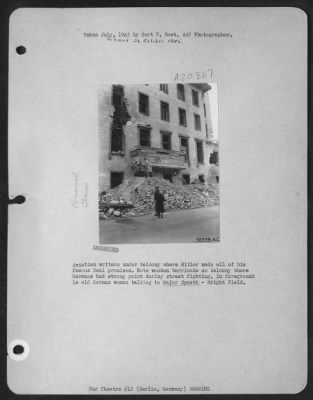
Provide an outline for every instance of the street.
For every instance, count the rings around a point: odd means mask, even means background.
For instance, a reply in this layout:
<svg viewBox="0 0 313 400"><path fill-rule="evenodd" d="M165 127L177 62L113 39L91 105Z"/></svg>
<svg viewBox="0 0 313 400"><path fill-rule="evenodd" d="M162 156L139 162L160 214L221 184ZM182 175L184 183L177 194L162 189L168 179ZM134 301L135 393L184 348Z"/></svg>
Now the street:
<svg viewBox="0 0 313 400"><path fill-rule="evenodd" d="M174 210L169 210L164 213L163 219L157 218L154 214L136 217L109 219L111 220L100 220L100 244L115 244L168 243L179 243L206 242L210 241L214 243L213 239L219 240L220 229L219 206L196 209Z"/></svg>

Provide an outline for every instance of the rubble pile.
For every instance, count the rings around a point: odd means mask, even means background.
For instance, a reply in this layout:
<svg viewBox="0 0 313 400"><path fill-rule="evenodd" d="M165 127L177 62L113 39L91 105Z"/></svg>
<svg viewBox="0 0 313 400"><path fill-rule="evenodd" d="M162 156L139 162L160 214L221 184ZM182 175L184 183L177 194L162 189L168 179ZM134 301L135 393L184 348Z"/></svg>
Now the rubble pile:
<svg viewBox="0 0 313 400"><path fill-rule="evenodd" d="M135 177L126 181L122 184L104 193L99 196L99 205L100 217L106 218L115 217L144 215L151 212L154 207L154 195L155 187L158 186L165 198L165 210L170 209L179 209L198 208L217 205L219 204L219 188L218 184L196 184L184 185L180 183L174 184L165 179L153 177Z"/></svg>

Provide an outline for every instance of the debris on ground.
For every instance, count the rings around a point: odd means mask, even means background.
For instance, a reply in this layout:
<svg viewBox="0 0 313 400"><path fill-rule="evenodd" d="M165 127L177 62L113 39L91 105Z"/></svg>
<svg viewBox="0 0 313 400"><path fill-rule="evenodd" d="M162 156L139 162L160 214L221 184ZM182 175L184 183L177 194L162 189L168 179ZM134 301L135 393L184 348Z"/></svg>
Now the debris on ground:
<svg viewBox="0 0 313 400"><path fill-rule="evenodd" d="M154 195L155 187L158 186L165 198L165 210L174 209L190 209L215 206L219 204L219 184L209 184L201 183L186 185L179 183L172 183L165 179L154 177L134 177L127 180L122 184L99 195L99 213L101 219L126 217L150 214L154 208Z"/></svg>

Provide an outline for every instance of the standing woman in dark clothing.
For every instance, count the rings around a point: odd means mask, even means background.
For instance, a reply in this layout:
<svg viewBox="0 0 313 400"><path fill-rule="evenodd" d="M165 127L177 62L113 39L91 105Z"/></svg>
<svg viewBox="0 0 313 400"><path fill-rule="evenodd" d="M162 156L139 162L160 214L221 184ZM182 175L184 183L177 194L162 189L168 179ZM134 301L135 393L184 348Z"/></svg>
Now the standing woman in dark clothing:
<svg viewBox="0 0 313 400"><path fill-rule="evenodd" d="M160 217L158 218L163 218L164 208L164 203L165 199L163 195L159 190L159 187L156 187L156 189L154 195L155 206L156 216Z"/></svg>
<svg viewBox="0 0 313 400"><path fill-rule="evenodd" d="M156 199L159 193L159 187L157 186L155 187L154 198L155 214L155 216L158 216L157 204Z"/></svg>
<svg viewBox="0 0 313 400"><path fill-rule="evenodd" d="M159 213L159 218L163 218L163 214L165 210L164 209L164 204L165 200L164 195L160 192L158 197L158 201L159 205L158 203Z"/></svg>

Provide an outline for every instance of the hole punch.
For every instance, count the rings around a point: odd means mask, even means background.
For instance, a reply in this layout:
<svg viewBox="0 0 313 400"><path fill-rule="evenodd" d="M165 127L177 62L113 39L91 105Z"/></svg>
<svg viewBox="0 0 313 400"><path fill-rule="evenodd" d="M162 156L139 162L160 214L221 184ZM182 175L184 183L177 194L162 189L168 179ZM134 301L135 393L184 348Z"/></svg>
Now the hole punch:
<svg viewBox="0 0 313 400"><path fill-rule="evenodd" d="M19 195L12 199L9 199L9 204L22 204L26 201L26 197L22 195Z"/></svg>
<svg viewBox="0 0 313 400"><path fill-rule="evenodd" d="M16 354L20 354L24 353L24 347L21 345L15 345L13 348L13 353Z"/></svg>
<svg viewBox="0 0 313 400"><path fill-rule="evenodd" d="M16 339L11 342L8 346L8 355L12 360L17 361L21 361L25 360L28 356L30 352L30 348L27 342L21 339Z"/></svg>
<svg viewBox="0 0 313 400"><path fill-rule="evenodd" d="M26 47L22 46L18 46L17 48L16 46L16 53L20 55L22 55L26 53Z"/></svg>

